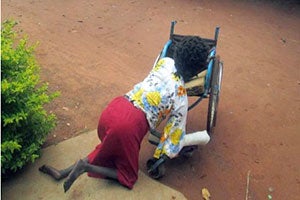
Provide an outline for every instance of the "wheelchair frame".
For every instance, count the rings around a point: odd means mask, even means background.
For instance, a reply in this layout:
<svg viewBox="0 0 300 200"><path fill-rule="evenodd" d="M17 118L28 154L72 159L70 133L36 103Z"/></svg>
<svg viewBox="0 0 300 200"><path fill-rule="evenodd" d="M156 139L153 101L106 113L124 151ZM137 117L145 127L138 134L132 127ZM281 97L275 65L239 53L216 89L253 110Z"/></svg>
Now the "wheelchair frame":
<svg viewBox="0 0 300 200"><path fill-rule="evenodd" d="M205 76L204 89L203 93L198 95L198 99L188 107L188 111L192 109L196 106L205 98L209 98L208 106L207 123L207 131L210 136L213 133L217 118L217 111L219 100L219 96L221 88L222 77L223 73L223 63L220 59L220 56L216 54L216 51L219 33L220 27L216 27L215 32L214 39L202 38L207 45L211 48L210 53L208 57L208 61L207 72ZM180 40L187 35L182 35L174 34L174 30L176 21L171 21L170 35L169 39L165 44L160 54L155 60L154 67L160 58L167 57L172 57L176 43L180 41ZM164 156L157 160L151 159L147 160L147 167L149 175L153 178L157 179L163 176L165 172L165 169L163 164L168 158ZM156 137L160 137L160 133L155 130L150 130L150 134L154 135ZM151 142L149 139L149 142L155 145L158 144Z"/></svg>

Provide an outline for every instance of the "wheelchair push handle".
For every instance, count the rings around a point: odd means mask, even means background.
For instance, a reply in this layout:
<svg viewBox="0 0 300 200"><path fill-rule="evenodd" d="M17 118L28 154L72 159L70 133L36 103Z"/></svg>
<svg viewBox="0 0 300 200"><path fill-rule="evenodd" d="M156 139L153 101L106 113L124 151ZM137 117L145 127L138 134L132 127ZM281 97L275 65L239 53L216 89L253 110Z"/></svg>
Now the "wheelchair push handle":
<svg viewBox="0 0 300 200"><path fill-rule="evenodd" d="M214 39L216 44L214 45L217 46L218 37L219 35L220 28L218 25L215 30L215 35Z"/></svg>
<svg viewBox="0 0 300 200"><path fill-rule="evenodd" d="M174 33L174 29L177 22L176 20L172 21L171 22L170 35L170 39L172 39Z"/></svg>

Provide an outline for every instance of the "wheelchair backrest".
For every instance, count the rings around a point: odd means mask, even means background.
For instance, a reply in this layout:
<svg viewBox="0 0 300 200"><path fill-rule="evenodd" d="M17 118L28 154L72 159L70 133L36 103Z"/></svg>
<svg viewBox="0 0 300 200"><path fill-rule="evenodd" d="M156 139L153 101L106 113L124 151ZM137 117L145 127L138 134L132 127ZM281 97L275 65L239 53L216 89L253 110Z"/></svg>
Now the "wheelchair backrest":
<svg viewBox="0 0 300 200"><path fill-rule="evenodd" d="M203 96L206 97L209 91L211 78L212 73L212 69L214 65L214 58L216 54L216 49L219 31L219 27L216 27L215 31L215 35L214 39L212 39L202 38L202 39L207 46L211 49L208 58L208 64L206 69L203 70L207 70L204 87L204 92ZM187 37L189 35L184 35L174 34L174 27L176 23L177 22L173 21L171 23L170 37L169 39L164 46L154 65L155 65L158 60L162 58L167 57L173 58L174 53L176 46L179 42L183 40L183 38Z"/></svg>

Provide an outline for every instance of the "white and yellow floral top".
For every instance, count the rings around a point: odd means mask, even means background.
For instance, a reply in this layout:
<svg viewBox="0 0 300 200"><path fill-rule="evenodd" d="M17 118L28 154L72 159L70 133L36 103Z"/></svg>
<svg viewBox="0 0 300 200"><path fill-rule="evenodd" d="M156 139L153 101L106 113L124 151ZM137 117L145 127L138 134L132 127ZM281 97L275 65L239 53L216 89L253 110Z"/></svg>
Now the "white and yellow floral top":
<svg viewBox="0 0 300 200"><path fill-rule="evenodd" d="M160 142L155 151L154 156L155 158L159 158L162 154L166 154L168 157L172 158L177 156L182 147L181 142L185 134L186 122L187 118L188 102L187 94L184 86L184 82L182 78L176 74L176 70L173 59L167 57L159 60L150 73L143 81L134 86L134 89L130 91L126 94L133 103L137 107L144 111L146 115L150 128L154 129L158 127L162 120L166 118L169 114L169 118L164 129Z"/></svg>

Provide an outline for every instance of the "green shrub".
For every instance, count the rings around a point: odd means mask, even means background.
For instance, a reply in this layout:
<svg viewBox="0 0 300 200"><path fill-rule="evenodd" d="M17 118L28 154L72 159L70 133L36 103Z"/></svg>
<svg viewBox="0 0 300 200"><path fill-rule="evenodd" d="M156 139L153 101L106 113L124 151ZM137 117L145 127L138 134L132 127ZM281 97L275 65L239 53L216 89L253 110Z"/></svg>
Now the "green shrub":
<svg viewBox="0 0 300 200"><path fill-rule="evenodd" d="M40 83L39 70L40 69L34 56L34 50L36 45L31 46L27 44L28 39L26 37L18 38L18 32L13 30L16 24L14 21L9 20L2 23L1 32L1 165L2 175L9 174L20 169L29 162L34 162L35 159L39 157L41 146L44 142L48 133L55 127L56 118L54 114L48 114L43 105L52 101L58 94L57 92L49 94L47 83Z"/></svg>

